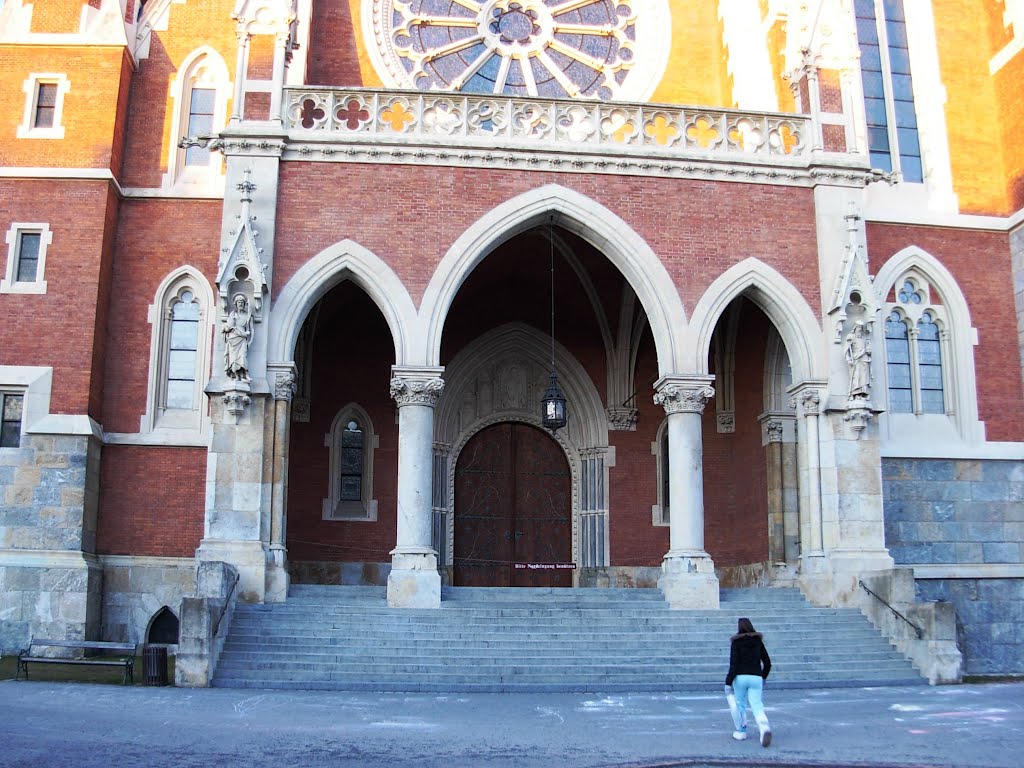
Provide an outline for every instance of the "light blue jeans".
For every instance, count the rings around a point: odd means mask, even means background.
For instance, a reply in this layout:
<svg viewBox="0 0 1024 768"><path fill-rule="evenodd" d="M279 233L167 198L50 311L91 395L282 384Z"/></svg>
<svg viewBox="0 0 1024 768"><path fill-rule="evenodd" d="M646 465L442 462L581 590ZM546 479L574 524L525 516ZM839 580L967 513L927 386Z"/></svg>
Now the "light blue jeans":
<svg viewBox="0 0 1024 768"><path fill-rule="evenodd" d="M763 701L763 678L756 675L737 675L733 681L733 689L739 711L744 722L745 731L745 715L748 705L752 712L761 732L769 729L769 723L764 710Z"/></svg>

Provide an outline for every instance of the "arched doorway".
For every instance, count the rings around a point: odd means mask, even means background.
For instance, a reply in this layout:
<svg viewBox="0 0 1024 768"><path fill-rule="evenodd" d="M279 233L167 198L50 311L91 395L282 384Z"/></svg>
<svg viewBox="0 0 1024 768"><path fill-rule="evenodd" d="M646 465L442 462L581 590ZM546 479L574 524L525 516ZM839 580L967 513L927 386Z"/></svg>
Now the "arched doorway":
<svg viewBox="0 0 1024 768"><path fill-rule="evenodd" d="M565 455L559 445L539 428L517 422L504 422L484 428L471 438L460 453L455 472L454 565L454 584L461 586L572 586L572 501L570 471Z"/></svg>

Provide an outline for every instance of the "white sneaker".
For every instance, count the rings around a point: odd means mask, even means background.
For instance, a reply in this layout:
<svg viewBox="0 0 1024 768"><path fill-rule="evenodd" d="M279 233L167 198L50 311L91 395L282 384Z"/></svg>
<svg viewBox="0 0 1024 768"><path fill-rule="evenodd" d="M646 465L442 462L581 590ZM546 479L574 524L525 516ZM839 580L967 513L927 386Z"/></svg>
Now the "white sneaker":
<svg viewBox="0 0 1024 768"><path fill-rule="evenodd" d="M760 743L762 747L767 747L771 744L772 736L772 732L770 728L766 728L760 732Z"/></svg>
<svg viewBox="0 0 1024 768"><path fill-rule="evenodd" d="M748 737L746 731L734 731L731 736L736 740L746 740Z"/></svg>

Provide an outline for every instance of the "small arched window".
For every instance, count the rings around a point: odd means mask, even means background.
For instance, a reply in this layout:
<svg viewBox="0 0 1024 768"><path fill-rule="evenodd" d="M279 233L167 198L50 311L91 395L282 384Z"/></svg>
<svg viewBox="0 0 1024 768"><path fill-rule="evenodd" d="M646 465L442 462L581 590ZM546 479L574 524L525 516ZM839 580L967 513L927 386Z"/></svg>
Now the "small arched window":
<svg viewBox="0 0 1024 768"><path fill-rule="evenodd" d="M323 520L352 520L373 521L377 519L377 501L371 498L373 487L373 454L379 438L374 433L369 417L361 407L354 403L346 406L335 417L330 433L325 436L325 445L329 450L329 496L323 502Z"/></svg>
<svg viewBox="0 0 1024 768"><path fill-rule="evenodd" d="M196 269L184 267L170 274L161 285L149 310L149 320L152 325L147 411L142 420L140 432L172 431L181 439L199 440L207 425L207 408L203 390L209 378L212 337L211 322L213 295L208 283ZM185 431L193 433L190 439L185 437Z"/></svg>
<svg viewBox="0 0 1024 768"><path fill-rule="evenodd" d="M163 181L164 187L176 187L184 185L190 188L199 187L212 193L222 186L223 162L221 155L210 150L205 143L187 142L181 147L182 139L210 139L226 125L231 87L226 66L218 53L211 48L202 47L191 54L183 61L172 84L173 110L167 173Z"/></svg>

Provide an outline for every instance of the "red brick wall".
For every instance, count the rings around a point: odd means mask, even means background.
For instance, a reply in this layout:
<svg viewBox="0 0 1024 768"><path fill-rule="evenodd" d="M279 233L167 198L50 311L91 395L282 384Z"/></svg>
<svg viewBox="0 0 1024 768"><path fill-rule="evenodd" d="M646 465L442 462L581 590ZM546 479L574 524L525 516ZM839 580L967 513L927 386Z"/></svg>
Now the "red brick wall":
<svg viewBox="0 0 1024 768"><path fill-rule="evenodd" d="M275 36L268 34L254 35L249 39L248 49L247 78L257 80L270 80L272 76L275 44Z"/></svg>
<svg viewBox="0 0 1024 768"><path fill-rule="evenodd" d="M115 137L118 133L119 107L124 107L121 91L130 78L129 63L123 48L107 47L0 46L0 113L5 117L0 122L0 166L114 168ZM27 96L23 89L26 80L31 73L64 73L71 86L64 96L60 123L65 129L64 139L17 138L17 128L22 122ZM47 3L36 3L37 10Z"/></svg>
<svg viewBox="0 0 1024 768"><path fill-rule="evenodd" d="M170 5L168 30L152 32L149 57L140 61L132 83L131 102L134 108L128 118L128 134L124 185L132 187L153 187L161 185L161 175L167 171L169 147L180 139L178 126L172 125L173 109L170 86L186 58L203 45L211 47L222 57L230 78L234 82L237 45L235 26L229 19L235 0L204 0Z"/></svg>
<svg viewBox="0 0 1024 768"><path fill-rule="evenodd" d="M396 540L396 488L398 449L396 406L387 389L395 349L384 318L369 298L352 283L343 283L324 299L319 314L318 330L312 354L311 410L310 423L292 423L290 440L287 543L290 560L327 560L339 562L388 562ZM354 401L366 411L380 440L374 455L372 498L378 501L378 520L374 522L322 521L322 500L328 497L329 450L323 442L339 409Z"/></svg>
<svg viewBox="0 0 1024 768"><path fill-rule="evenodd" d="M1019 137L1020 127L1024 122L1024 99L1021 85L1024 81L1024 53L1019 52L1014 59L1002 68L995 76L995 86L1000 106L1002 133L1010 211L1024 209L1024 144Z"/></svg>
<svg viewBox="0 0 1024 768"><path fill-rule="evenodd" d="M97 553L103 555L125 555L179 557L192 557L203 536L207 451L201 448L164 448L108 445L103 448L101 472L97 537Z"/></svg>
<svg viewBox="0 0 1024 768"><path fill-rule="evenodd" d="M917 246L935 257L950 271L962 290L970 312L972 324L978 329L979 344L973 348L980 419L985 422L987 439L995 441L1019 441L1024 439L1024 397L1021 389L1020 360L1016 350L1017 329L1008 239L1005 233L870 223L867 229L868 244L873 263L880 266L891 256L907 246Z"/></svg>
<svg viewBox="0 0 1024 768"><path fill-rule="evenodd" d="M204 272L212 288L216 273L222 205L218 200L197 201L129 199L122 203L117 240L117 255L111 270L112 292L107 330L106 383L104 390L103 425L108 432L137 432L141 416L145 412L152 326L147 321L148 306L153 302L158 287L169 273L184 265L191 265Z"/></svg>
<svg viewBox="0 0 1024 768"><path fill-rule="evenodd" d="M332 86L360 86L364 84L357 52L357 38L362 35L357 29L346 0L314 0L308 60L307 80L310 84Z"/></svg>
<svg viewBox="0 0 1024 768"><path fill-rule="evenodd" d="M106 182L2 179L0 186L0 231L6 232L13 221L49 223L53 241L47 249L44 276L48 287L45 295L0 294L0 318L17 318L17 322L0 323L0 365L54 366L51 411L58 413L98 415L92 397L98 390L100 369L94 367L95 356L103 351L95 348L96 332L103 322L103 283L109 262L105 248L114 212L115 199Z"/></svg>
<svg viewBox="0 0 1024 768"><path fill-rule="evenodd" d="M31 33L77 33L83 8L83 0L45 0L41 2L37 1L32 4Z"/></svg>
<svg viewBox="0 0 1024 768"><path fill-rule="evenodd" d="M716 407L714 400L707 405L703 418L705 503L705 547L718 567L731 566L768 561L768 547L766 462L758 418L763 412L763 389L765 348L770 322L762 312L749 302L744 301L736 341L734 378L735 432L719 434L717 430Z"/></svg>
<svg viewBox="0 0 1024 768"><path fill-rule="evenodd" d="M624 176L584 175L425 167L283 162L275 254L275 294L312 255L345 238L351 238L388 261L417 303L437 265L455 239L485 213L515 196L551 182L573 189L616 213L649 244L673 277L687 309L691 310L713 278L744 258L756 256L777 270L803 293L814 311L818 309L817 254L811 189Z"/></svg>

